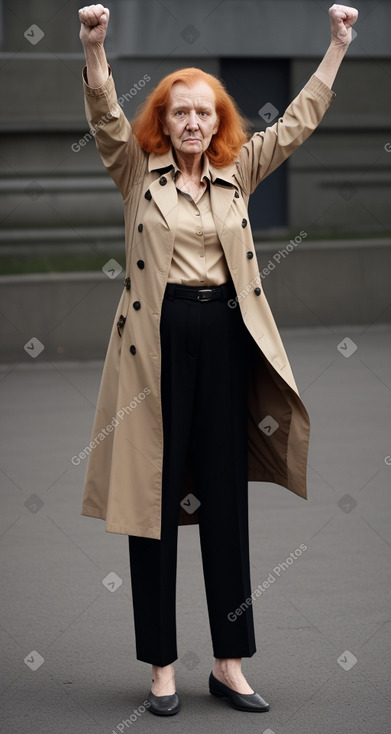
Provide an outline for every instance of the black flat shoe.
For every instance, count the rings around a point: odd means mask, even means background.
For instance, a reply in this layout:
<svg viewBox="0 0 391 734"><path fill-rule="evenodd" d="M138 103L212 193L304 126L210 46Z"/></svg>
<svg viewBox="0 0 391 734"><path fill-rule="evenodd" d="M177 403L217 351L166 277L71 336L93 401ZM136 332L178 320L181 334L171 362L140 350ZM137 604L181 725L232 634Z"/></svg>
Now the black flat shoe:
<svg viewBox="0 0 391 734"><path fill-rule="evenodd" d="M180 700L177 693L170 695L157 696L150 691L146 699L150 705L148 708L153 714L164 716L169 716L178 713L180 706Z"/></svg>
<svg viewBox="0 0 391 734"><path fill-rule="evenodd" d="M237 692L227 686L214 677L213 673L211 671L209 678L209 690L212 695L219 697L228 697L232 706L237 709L243 711L263 712L269 710L269 705L258 693L244 694Z"/></svg>

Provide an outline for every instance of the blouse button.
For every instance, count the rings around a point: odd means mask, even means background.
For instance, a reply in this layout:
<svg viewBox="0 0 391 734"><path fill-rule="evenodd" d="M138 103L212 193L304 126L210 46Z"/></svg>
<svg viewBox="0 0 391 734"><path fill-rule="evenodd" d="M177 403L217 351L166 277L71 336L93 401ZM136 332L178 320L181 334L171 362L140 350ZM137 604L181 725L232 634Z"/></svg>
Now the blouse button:
<svg viewBox="0 0 391 734"><path fill-rule="evenodd" d="M203 235L203 231L201 230L197 230L196 233L198 236L202 236Z"/></svg>
<svg viewBox="0 0 391 734"><path fill-rule="evenodd" d="M136 310L139 310L141 307L141 303L139 301L135 301L133 304L133 308Z"/></svg>
<svg viewBox="0 0 391 734"><path fill-rule="evenodd" d="M241 224L242 228L245 228L247 225L247 221L245 218L243 219Z"/></svg>
<svg viewBox="0 0 391 734"><path fill-rule="evenodd" d="M165 176L161 176L159 180L160 185L162 186L166 185L167 181L167 178Z"/></svg>
<svg viewBox="0 0 391 734"><path fill-rule="evenodd" d="M141 222L138 226L138 232L140 232L140 234L143 230L143 225Z"/></svg>
<svg viewBox="0 0 391 734"><path fill-rule="evenodd" d="M250 251L247 252L247 257L248 259L252 259L253 257L253 253Z"/></svg>
<svg viewBox="0 0 391 734"><path fill-rule="evenodd" d="M258 287L257 286L254 290L255 295L259 296L261 293L261 289Z"/></svg>
<svg viewBox="0 0 391 734"><path fill-rule="evenodd" d="M144 261L142 260L138 260L137 263L137 267L138 265L139 269L143 269L145 265Z"/></svg>
<svg viewBox="0 0 391 734"><path fill-rule="evenodd" d="M133 355L136 354L136 349L135 345L131 345L129 349L129 350Z"/></svg>

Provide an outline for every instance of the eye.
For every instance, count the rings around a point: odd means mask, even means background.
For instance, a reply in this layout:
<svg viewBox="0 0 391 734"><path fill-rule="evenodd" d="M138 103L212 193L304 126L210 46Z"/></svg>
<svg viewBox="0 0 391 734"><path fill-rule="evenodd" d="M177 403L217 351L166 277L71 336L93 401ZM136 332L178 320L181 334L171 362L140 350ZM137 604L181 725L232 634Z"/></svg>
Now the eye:
<svg viewBox="0 0 391 734"><path fill-rule="evenodd" d="M177 110L175 114L177 116L182 116L184 114L183 110Z"/></svg>

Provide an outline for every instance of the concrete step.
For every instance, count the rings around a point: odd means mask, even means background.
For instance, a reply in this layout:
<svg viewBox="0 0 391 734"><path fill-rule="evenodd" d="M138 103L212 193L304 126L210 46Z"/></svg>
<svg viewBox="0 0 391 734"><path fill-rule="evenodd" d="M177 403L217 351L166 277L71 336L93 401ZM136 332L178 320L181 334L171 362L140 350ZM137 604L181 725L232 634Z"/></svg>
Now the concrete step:
<svg viewBox="0 0 391 734"><path fill-rule="evenodd" d="M257 255L263 288L273 312L278 327L331 327L342 324L362 325L391 323L391 292L389 280L391 269L391 239L371 240L305 241L297 242L257 243ZM24 348L34 337L44 345L46 359L64 360L103 359L117 304L122 292L124 271L112 279L101 272L58 273L0 276L0 339L2 344L0 358L1 362L30 361L32 351ZM102 266L110 258L102 254ZM238 299L248 297L248 294L238 294Z"/></svg>

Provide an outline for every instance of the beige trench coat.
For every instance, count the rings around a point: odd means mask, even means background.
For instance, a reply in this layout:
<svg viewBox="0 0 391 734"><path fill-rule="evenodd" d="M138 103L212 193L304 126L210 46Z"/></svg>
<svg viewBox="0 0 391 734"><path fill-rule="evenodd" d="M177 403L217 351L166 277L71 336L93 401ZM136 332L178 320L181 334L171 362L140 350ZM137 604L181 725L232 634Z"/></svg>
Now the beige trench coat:
<svg viewBox="0 0 391 734"><path fill-rule="evenodd" d="M105 531L158 539L161 535L161 501L163 437L160 391L161 356L159 323L163 297L174 245L176 225L176 188L171 173L172 151L162 156L145 153L136 142L129 123L118 103L112 74L101 88L94 89L85 84L84 69L83 79L87 120L96 131L96 143L103 162L123 197L126 241L126 278L113 323L104 365L88 457L81 514L105 520ZM306 472L309 437L309 417L300 397L284 347L263 290L247 210L249 196L263 179L280 165L317 127L336 94L314 74L276 123L261 132L256 132L242 148L234 164L224 168L210 167L211 176L210 197L212 213L237 294L237 305L250 335L254 353L248 392L248 481L274 482L307 499ZM181 504L179 525L199 523L197 511L189 514ZM188 466L180 500L190 493L197 494ZM268 415L279 425L272 431Z"/></svg>

